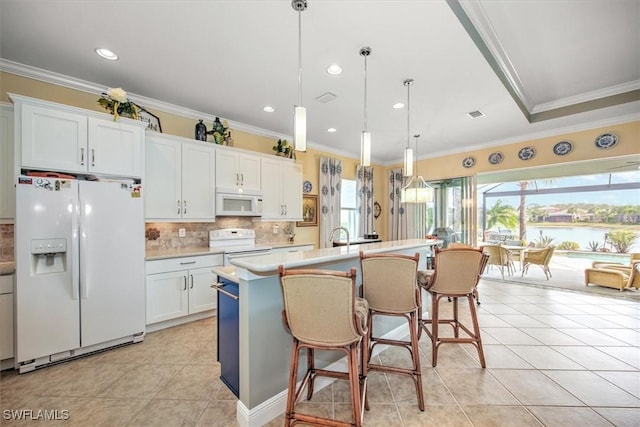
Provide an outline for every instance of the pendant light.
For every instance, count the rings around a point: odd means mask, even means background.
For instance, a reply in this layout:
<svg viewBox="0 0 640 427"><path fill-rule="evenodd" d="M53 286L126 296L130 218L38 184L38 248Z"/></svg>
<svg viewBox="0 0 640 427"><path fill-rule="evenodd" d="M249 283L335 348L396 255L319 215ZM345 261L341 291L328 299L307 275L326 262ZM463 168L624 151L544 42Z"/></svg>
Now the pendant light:
<svg viewBox="0 0 640 427"><path fill-rule="evenodd" d="M403 168L405 177L409 177L413 176L413 151L410 145L409 128L410 130L410 95L409 86L413 84L414 80L412 79L406 79L403 83L407 88L407 130L408 128L407 137L407 146L404 151L404 166Z"/></svg>
<svg viewBox="0 0 640 427"><path fill-rule="evenodd" d="M293 9L298 12L298 25L299 29L298 34L298 103L294 107L294 149L297 151L306 151L306 108L302 107L302 52L301 29L301 12L307 9L307 0L292 0L291 4Z"/></svg>
<svg viewBox="0 0 640 427"><path fill-rule="evenodd" d="M369 46L364 46L359 50L359 54L364 57L364 125L361 137L361 166L370 166L371 152L371 134L367 128L367 57L371 54L372 50Z"/></svg>
<svg viewBox="0 0 640 427"><path fill-rule="evenodd" d="M418 139L421 135L418 134L414 135L416 141L416 158L415 175L412 174L407 184L401 189L401 203L409 203L418 204L433 202L433 190L418 173L417 159L418 157ZM410 137L410 86L414 83L413 79L406 79L403 84L407 87L407 140L409 143Z"/></svg>

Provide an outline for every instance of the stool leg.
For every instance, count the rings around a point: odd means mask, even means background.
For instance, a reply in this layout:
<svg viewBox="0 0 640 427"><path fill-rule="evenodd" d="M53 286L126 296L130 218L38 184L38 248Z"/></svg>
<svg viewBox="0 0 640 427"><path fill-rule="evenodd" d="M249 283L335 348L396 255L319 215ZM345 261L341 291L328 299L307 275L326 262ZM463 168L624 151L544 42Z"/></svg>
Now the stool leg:
<svg viewBox="0 0 640 427"><path fill-rule="evenodd" d="M348 354L349 376L350 391L351 395L352 417L356 426L362 426L362 413L360 389L360 379L358 366L357 343L355 343L350 346Z"/></svg>
<svg viewBox="0 0 640 427"><path fill-rule="evenodd" d="M421 329L417 319L418 313L412 312L409 316L409 320L410 334L413 364L413 372L417 395L419 409L424 412L424 400L421 373L421 368L419 356L418 337L418 331ZM421 307L419 307L417 311L421 312Z"/></svg>
<svg viewBox="0 0 640 427"><path fill-rule="evenodd" d="M473 301L473 297L470 295L467 296L469 303L470 309L473 325L476 342L475 342L479 356L480 362L482 368L486 368L486 364L483 350L482 343L476 309Z"/></svg>
<svg viewBox="0 0 640 427"><path fill-rule="evenodd" d="M299 350L297 340L294 339L292 345L291 359L289 379L287 399L285 418L285 423L287 426L291 425L292 417L294 410L296 396L297 392L296 388L298 364L298 360Z"/></svg>
<svg viewBox="0 0 640 427"><path fill-rule="evenodd" d="M437 344L438 340L439 320L439 296L433 293L432 294L432 315L431 313L432 321L431 320L432 328L432 365L434 368L437 364L437 351L438 347Z"/></svg>
<svg viewBox="0 0 640 427"><path fill-rule="evenodd" d="M311 400L314 392L315 369L314 368L314 349L310 348L307 348L307 372L311 372L311 373L307 390L307 400Z"/></svg>
<svg viewBox="0 0 640 427"><path fill-rule="evenodd" d="M454 326L453 324L454 332L454 336L455 338L459 338L459 330L458 309L458 297L454 297L453 300L453 312Z"/></svg>

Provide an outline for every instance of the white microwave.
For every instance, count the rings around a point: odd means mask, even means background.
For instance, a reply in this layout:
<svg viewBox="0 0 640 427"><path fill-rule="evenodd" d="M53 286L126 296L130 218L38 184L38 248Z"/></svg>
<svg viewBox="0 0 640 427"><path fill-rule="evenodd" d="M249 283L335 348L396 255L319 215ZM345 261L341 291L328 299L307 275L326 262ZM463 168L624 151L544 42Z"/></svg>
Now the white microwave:
<svg viewBox="0 0 640 427"><path fill-rule="evenodd" d="M234 193L216 192L216 216L262 216L262 196L254 194Z"/></svg>

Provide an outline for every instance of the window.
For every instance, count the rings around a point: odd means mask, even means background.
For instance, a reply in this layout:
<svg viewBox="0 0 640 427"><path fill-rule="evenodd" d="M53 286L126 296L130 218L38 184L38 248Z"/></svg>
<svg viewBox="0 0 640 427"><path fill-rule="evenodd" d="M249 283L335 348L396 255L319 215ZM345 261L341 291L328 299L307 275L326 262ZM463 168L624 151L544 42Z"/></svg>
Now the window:
<svg viewBox="0 0 640 427"><path fill-rule="evenodd" d="M342 189L341 194L341 209L340 222L341 226L347 228L352 239L358 236L359 215L356 208L357 204L356 193L356 180L341 179L341 185Z"/></svg>

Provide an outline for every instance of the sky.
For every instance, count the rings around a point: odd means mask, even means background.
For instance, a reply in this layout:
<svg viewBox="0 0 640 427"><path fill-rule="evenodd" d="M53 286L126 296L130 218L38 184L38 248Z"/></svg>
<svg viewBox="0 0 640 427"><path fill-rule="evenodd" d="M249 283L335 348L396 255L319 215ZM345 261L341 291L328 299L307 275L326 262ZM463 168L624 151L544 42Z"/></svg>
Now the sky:
<svg viewBox="0 0 640 427"><path fill-rule="evenodd" d="M561 203L586 203L620 205L640 205L640 189L632 190L602 191L589 192L531 195L527 195L526 202L527 206L534 204L545 206ZM599 174L595 175L554 178L548 181L535 180L539 189L597 185L603 185L609 182L609 174ZM611 184L640 182L640 170L611 174ZM491 208L499 198L505 204L517 207L519 203L519 196L501 197L487 197L487 208ZM503 184L495 188L490 192L511 191L516 191L520 189L517 182ZM483 192L496 185L492 184L478 190L478 196L481 200ZM536 189L535 185L530 184L528 189Z"/></svg>

